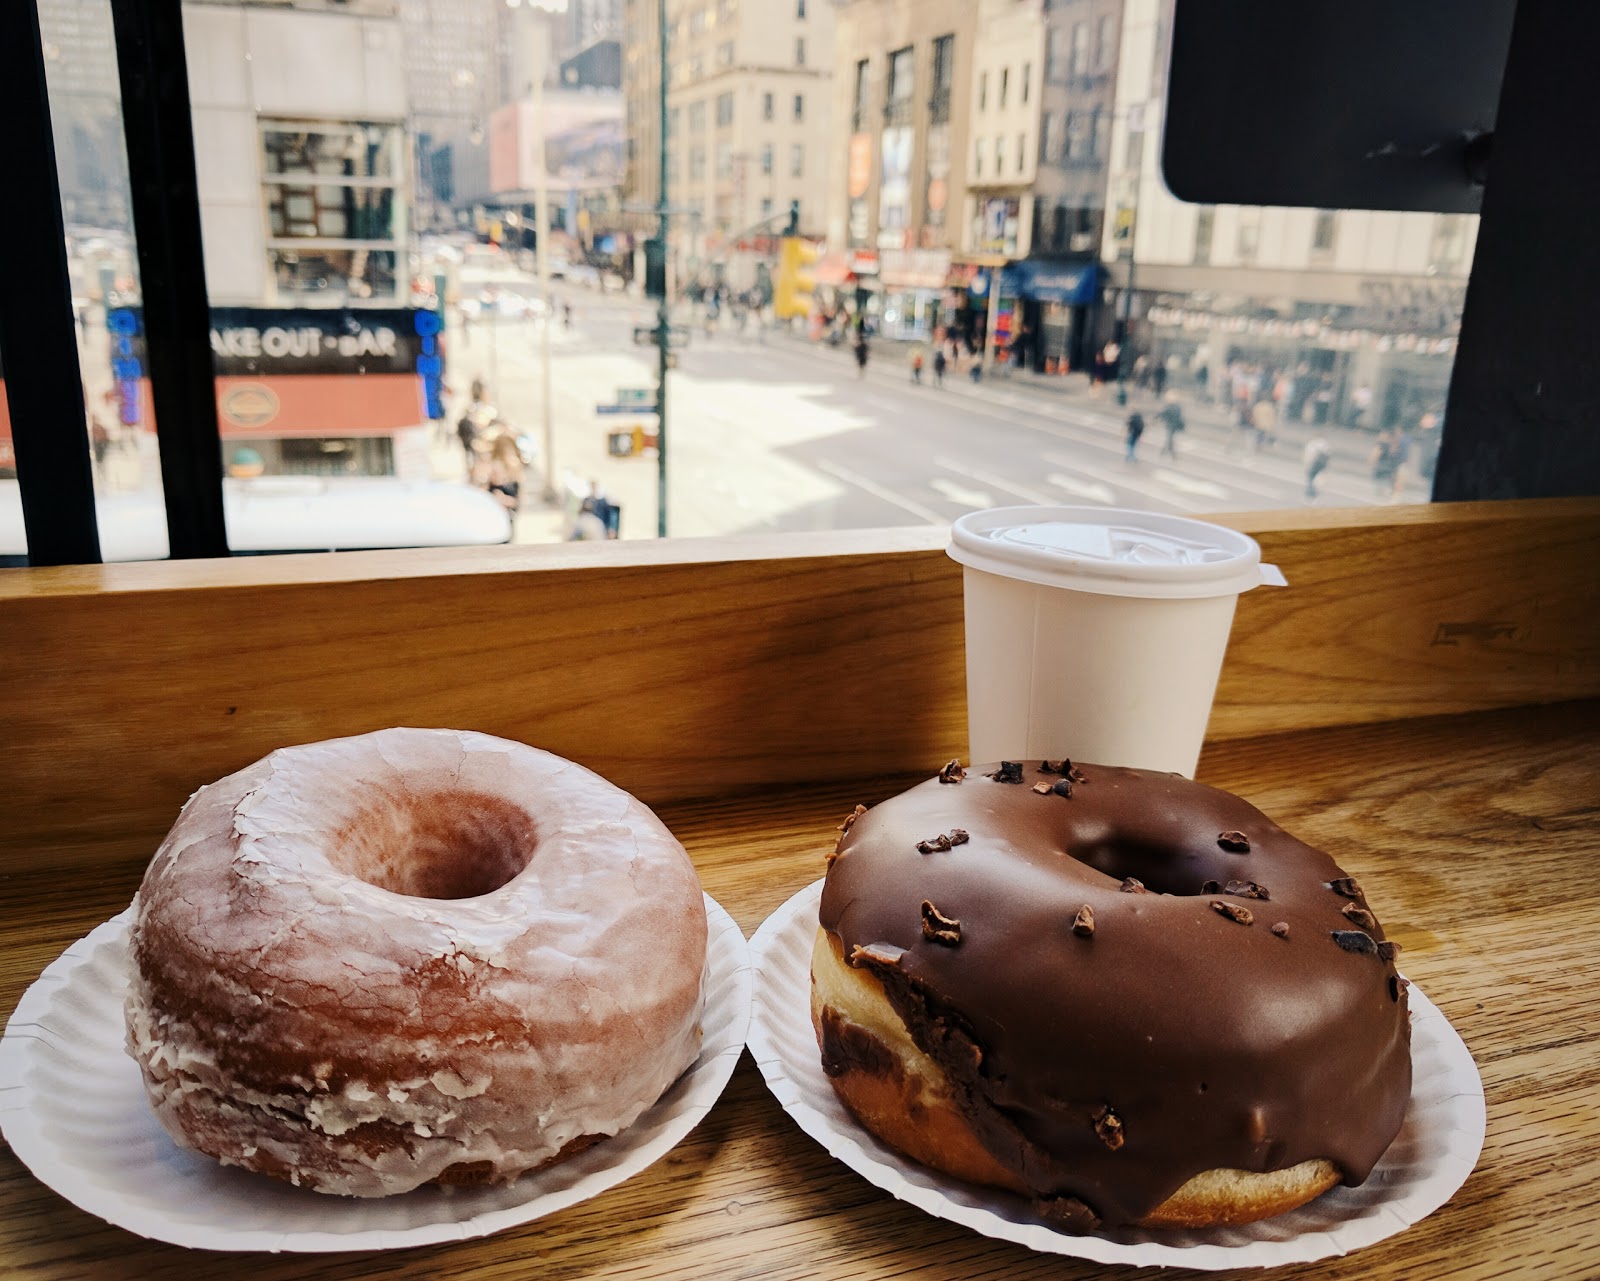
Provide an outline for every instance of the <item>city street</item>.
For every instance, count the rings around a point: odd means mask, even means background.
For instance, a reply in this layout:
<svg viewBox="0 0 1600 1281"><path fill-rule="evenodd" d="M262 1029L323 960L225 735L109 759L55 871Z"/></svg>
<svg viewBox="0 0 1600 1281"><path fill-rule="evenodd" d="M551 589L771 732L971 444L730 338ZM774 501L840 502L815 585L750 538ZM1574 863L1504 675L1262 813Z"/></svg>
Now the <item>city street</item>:
<svg viewBox="0 0 1600 1281"><path fill-rule="evenodd" d="M710 337L698 326L668 385L669 532L683 537L760 530L830 529L947 523L969 510L1017 503L1071 503L1139 507L1186 514L1304 506L1306 501L1302 448L1313 430L1295 423L1279 429L1277 443L1255 453L1211 407L1182 400L1188 427L1177 439L1175 459L1160 455L1165 438L1153 395L1134 391L1128 409L1089 395L1081 379L1038 379L1024 373L972 385L964 371L936 389L930 369L912 386L907 347L875 341L866 376L859 377L850 352L811 344L787 333L738 333L729 324ZM552 338L556 472L580 493L594 480L623 510L622 537L653 537L656 523L656 455L614 460L606 451L607 432L653 419L597 415L595 405L614 400L618 389L654 386L655 348L633 345L633 328L653 324L653 310L639 302L573 289L559 292L575 306L571 329L556 328ZM468 336L452 326L449 382L458 391L496 368L500 411L519 429L539 438L538 322L507 322L492 337L476 322ZM1333 461L1318 481L1320 504L1355 505L1392 500L1375 493L1368 463L1369 435L1335 427L1319 430L1332 447ZM518 542L561 538L561 513L539 509L537 478L531 477ZM1124 420L1132 407L1142 410L1148 424L1134 464L1124 460ZM1402 490L1402 501L1427 501L1426 482L1411 475Z"/></svg>

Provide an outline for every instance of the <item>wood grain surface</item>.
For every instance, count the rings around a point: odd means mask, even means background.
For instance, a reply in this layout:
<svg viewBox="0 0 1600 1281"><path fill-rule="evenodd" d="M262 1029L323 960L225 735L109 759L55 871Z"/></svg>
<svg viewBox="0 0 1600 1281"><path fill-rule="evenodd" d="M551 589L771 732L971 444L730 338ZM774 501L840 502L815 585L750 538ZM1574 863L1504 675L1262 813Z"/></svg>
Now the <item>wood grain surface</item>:
<svg viewBox="0 0 1600 1281"><path fill-rule="evenodd" d="M915 529L642 543L314 556L0 571L0 776L6 787L0 870L28 868L45 852L56 867L85 867L133 838L152 850L188 793L278 747L403 723L473 728L534 743L589 765L652 803L935 766L965 751L965 676L960 568L944 555L944 531ZM1242 597L1209 731L1214 741L1291 729L1600 696L1600 500L1578 500L1258 514L1224 521L1255 534L1292 584Z"/></svg>
<svg viewBox="0 0 1600 1281"><path fill-rule="evenodd" d="M1600 706L1593 702L1292 733L1211 744L1199 770L1203 779L1240 792L1359 876L1390 934L1405 946L1404 968L1455 1024L1481 1068L1488 1101L1488 1139L1478 1168L1452 1202L1402 1235L1348 1257L1272 1273L1298 1279L1591 1279L1600 1275L1600 1237L1591 1230L1600 1197L1600 999L1593 942L1600 932ZM413 1251L326 1256L210 1255L149 1243L80 1212L34 1181L7 1149L0 1148L0 1275L35 1278L323 1279L357 1277L454 1278L820 1279L1106 1278L1137 1275L1258 1277L1264 1274L1140 1273L1033 1254L923 1215L869 1186L800 1132L768 1094L747 1054L723 1099L688 1140L650 1170L584 1205L480 1241ZM771 788L752 795L665 805L660 813L689 847L707 887L747 931L820 872L837 820L855 803L882 800L905 782L878 774L854 783ZM98 866L61 873L44 847L30 869L6 875L0 905L0 1016L8 1015L24 988L68 943L125 905L143 868L144 844L125 834Z"/></svg>

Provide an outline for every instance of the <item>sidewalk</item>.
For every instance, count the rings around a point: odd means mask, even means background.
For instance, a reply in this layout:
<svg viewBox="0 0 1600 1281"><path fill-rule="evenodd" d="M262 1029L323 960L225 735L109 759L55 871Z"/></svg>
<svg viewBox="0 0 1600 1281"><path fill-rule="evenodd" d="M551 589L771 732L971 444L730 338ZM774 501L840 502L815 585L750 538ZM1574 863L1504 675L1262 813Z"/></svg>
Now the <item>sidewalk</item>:
<svg viewBox="0 0 1600 1281"><path fill-rule="evenodd" d="M1095 395L1087 374L1048 375L1002 367L987 372L981 382L972 382L968 368L947 372L942 388L935 386L931 368L925 367L920 388L910 381L910 354L916 343L880 338L872 340L866 380L878 387L895 386L917 394L927 390L993 404L1013 397L1030 408L1068 407L1103 419L1106 430L1119 440L1128 414L1136 409L1145 415L1149 431L1159 436L1160 424L1153 420L1163 401L1152 392L1127 384L1127 406L1117 404L1117 384L1104 384ZM1329 445L1332 460L1350 475L1368 476L1376 434L1338 424L1309 425L1297 422L1281 422L1274 431L1275 442L1261 452L1299 464L1306 442L1319 434ZM1239 435L1232 412L1199 397L1199 389L1192 385L1174 387L1191 439L1203 438L1225 449L1246 450L1248 439ZM830 347L784 327L767 331L773 340L815 352L818 357L852 367L855 359L849 346ZM1416 475L1414 467L1408 467L1408 481L1406 498L1426 502L1431 482Z"/></svg>

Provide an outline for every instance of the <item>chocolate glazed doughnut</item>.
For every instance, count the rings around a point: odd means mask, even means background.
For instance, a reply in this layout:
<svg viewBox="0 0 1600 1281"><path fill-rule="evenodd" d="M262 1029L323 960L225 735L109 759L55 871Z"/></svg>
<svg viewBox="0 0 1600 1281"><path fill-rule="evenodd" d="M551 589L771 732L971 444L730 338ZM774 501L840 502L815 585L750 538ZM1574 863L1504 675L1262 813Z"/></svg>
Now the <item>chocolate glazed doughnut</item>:
<svg viewBox="0 0 1600 1281"><path fill-rule="evenodd" d="M1077 1231L1102 1223L1183 1226L1249 1222L1302 1205L1337 1182L1362 1183L1401 1127L1412 1086L1406 984L1393 967L1395 953L1352 877L1239 798L1173 774L1038 760L961 769L954 761L937 777L848 820L828 868L813 966L813 1013L825 1070L844 1101L869 1129L913 1158L967 1179L1029 1194L1045 1221Z"/></svg>

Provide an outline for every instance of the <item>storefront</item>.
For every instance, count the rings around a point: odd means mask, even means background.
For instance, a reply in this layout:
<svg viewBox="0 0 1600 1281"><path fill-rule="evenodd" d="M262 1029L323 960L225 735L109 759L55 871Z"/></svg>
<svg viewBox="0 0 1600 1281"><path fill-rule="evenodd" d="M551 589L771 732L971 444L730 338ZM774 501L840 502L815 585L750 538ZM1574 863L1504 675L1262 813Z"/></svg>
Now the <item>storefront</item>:
<svg viewBox="0 0 1600 1281"><path fill-rule="evenodd" d="M1096 323L1104 271L1097 263L1063 264L1034 258L1010 264L1002 274L1003 295L1015 295L1020 301L1019 358L1035 372L1062 373L1087 368L1097 343Z"/></svg>
<svg viewBox="0 0 1600 1281"><path fill-rule="evenodd" d="M950 252L944 249L884 249L880 253L881 280L884 294L880 325L883 336L896 339L930 341L940 323L944 289L950 270Z"/></svg>

